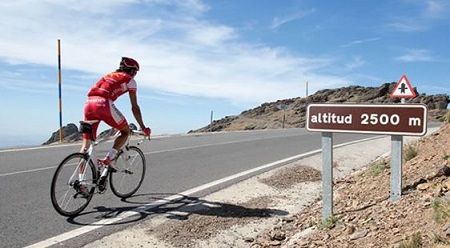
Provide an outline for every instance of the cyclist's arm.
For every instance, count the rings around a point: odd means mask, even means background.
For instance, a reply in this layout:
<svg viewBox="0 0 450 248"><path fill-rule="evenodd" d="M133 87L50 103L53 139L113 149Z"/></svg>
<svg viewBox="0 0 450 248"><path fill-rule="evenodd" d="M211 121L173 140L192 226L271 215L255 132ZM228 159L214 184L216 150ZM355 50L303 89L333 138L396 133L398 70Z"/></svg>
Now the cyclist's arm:
<svg viewBox="0 0 450 248"><path fill-rule="evenodd" d="M142 131L145 127L145 126L142 119L142 116L140 108L137 102L137 97L136 92L129 92L130 101L132 106L132 110L133 114L141 129Z"/></svg>

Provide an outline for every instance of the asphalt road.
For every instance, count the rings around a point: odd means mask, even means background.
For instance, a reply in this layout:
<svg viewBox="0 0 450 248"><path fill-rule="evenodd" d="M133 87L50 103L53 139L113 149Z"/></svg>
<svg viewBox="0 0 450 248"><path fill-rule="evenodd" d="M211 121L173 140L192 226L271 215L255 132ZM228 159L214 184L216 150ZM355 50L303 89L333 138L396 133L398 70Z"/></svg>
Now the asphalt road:
<svg viewBox="0 0 450 248"><path fill-rule="evenodd" d="M143 184L135 196L123 201L116 197L109 191L101 195L97 194L81 215L74 218L66 218L57 214L52 207L49 195L51 181L55 168L64 157L79 150L80 144L40 147L0 151L0 231L0 247L24 247L82 227L98 225L99 221L114 217L122 212L169 197L199 186L293 156L320 149L321 145L320 133L312 133L302 129L281 129L277 130L197 134L154 138L140 146L147 158L147 174ZM124 228L163 210L161 208L112 223L103 225L79 238L66 241L70 246L77 247ZM200 191L196 191L194 195L200 197L262 171L258 171L246 175ZM370 135L350 134L340 134L334 133L334 145L375 136ZM105 153L112 144L106 143L98 150ZM281 162L275 166L282 166Z"/></svg>

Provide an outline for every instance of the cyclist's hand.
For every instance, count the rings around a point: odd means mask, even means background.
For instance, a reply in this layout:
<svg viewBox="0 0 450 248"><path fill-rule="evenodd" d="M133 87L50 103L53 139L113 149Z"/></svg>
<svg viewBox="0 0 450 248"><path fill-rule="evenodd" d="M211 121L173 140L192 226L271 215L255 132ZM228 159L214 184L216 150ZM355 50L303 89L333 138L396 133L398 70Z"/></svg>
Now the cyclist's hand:
<svg viewBox="0 0 450 248"><path fill-rule="evenodd" d="M147 127L142 130L144 133L144 135L150 137L151 131L152 130L148 127Z"/></svg>

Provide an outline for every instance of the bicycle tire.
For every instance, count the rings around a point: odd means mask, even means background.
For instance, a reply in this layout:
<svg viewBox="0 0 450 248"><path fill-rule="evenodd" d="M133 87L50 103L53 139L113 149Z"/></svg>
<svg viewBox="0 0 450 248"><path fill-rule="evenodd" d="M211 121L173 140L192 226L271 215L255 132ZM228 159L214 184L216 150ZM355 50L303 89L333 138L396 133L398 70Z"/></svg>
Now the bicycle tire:
<svg viewBox="0 0 450 248"><path fill-rule="evenodd" d="M115 166L118 172L110 173L110 186L113 193L118 197L123 198L127 198L133 195L140 187L144 179L146 171L146 161L145 157L143 153L138 147L134 146L130 146L127 148L125 148L120 151L115 161Z"/></svg>
<svg viewBox="0 0 450 248"><path fill-rule="evenodd" d="M96 169L92 161L89 159L89 168L85 168L85 173L83 182L86 183L88 196L82 195L75 187L76 182L80 183L79 174L79 168L87 159L86 154L80 153L74 153L67 156L58 166L54 174L51 185L51 189L50 191L52 204L55 210L61 215L70 217L77 215L86 208L93 197L96 185L97 176Z"/></svg>

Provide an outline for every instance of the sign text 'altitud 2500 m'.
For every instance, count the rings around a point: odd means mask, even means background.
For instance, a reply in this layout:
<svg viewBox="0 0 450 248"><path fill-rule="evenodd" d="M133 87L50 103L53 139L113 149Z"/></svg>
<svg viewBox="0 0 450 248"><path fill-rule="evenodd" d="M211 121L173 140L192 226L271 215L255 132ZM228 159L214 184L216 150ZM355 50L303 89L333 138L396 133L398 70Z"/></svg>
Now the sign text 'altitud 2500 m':
<svg viewBox="0 0 450 248"><path fill-rule="evenodd" d="M421 104L309 104L307 110L307 124L306 126L309 131L332 132L365 133L401 135L423 136L426 132L427 116L427 109L425 105Z"/></svg>

